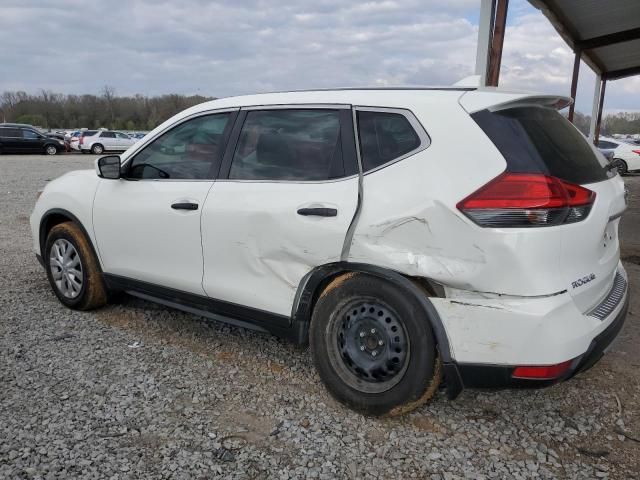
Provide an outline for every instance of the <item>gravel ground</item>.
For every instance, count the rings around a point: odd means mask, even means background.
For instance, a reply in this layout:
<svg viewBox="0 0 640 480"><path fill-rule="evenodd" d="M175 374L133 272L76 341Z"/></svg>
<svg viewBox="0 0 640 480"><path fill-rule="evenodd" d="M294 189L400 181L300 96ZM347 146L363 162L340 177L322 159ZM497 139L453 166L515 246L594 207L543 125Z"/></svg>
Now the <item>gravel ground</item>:
<svg viewBox="0 0 640 480"><path fill-rule="evenodd" d="M323 390L307 351L275 338L218 324L125 296L101 311L84 313L67 310L56 300L32 252L28 219L37 190L47 181L70 169L91 168L93 156L68 155L53 158L36 156L0 157L0 436L0 478L346 478L424 478L428 479L487 478L640 478L640 388L639 315L640 253L630 237L626 264L635 293L628 322L610 353L595 368L561 385L540 391L466 391L453 403L441 391L431 403L404 417L393 419L366 418L339 405ZM640 177L628 177L634 218L640 210ZM622 225L624 238L638 226Z"/></svg>

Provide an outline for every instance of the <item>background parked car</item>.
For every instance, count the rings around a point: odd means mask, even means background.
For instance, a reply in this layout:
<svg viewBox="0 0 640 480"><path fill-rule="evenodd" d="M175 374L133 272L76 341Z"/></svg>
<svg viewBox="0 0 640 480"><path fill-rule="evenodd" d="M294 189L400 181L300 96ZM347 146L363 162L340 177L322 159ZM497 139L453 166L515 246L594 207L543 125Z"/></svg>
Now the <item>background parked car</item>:
<svg viewBox="0 0 640 480"><path fill-rule="evenodd" d="M630 143L605 137L601 137L598 142L598 148L605 148L613 151L613 161L620 160L620 165L618 168L619 174L625 174L629 172L640 171L640 146Z"/></svg>
<svg viewBox="0 0 640 480"><path fill-rule="evenodd" d="M136 143L137 139L133 138L126 134L118 131L101 130L97 132L92 136L86 135L80 138L79 146L80 150L84 153L90 152L94 154L101 154L106 151L125 151L131 146Z"/></svg>
<svg viewBox="0 0 640 480"><path fill-rule="evenodd" d="M81 131L71 137L70 141L70 145L72 150L81 151L81 143L85 136L91 136L96 134L98 130L84 130L86 131Z"/></svg>
<svg viewBox="0 0 640 480"><path fill-rule="evenodd" d="M30 125L3 123L0 126L0 153L42 153L50 155L55 155L64 149L64 141L44 135Z"/></svg>

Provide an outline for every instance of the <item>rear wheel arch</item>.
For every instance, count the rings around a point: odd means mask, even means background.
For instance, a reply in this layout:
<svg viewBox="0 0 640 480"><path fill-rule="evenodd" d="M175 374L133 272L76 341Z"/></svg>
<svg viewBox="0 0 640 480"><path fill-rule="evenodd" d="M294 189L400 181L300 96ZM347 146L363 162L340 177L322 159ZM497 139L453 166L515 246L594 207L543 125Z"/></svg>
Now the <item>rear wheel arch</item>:
<svg viewBox="0 0 640 480"><path fill-rule="evenodd" d="M339 288L340 278L347 278L355 274L362 274L374 276L400 287L409 295L413 296L420 304L430 322L442 361L446 363L451 361L450 345L441 319L437 311L429 299L429 296L436 296L427 280L408 277L390 269L368 264L344 262L338 262L317 267L306 275L301 282L296 293L292 315L293 322L298 327L299 337L299 343L307 344L310 321L315 305L322 294L329 288Z"/></svg>
<svg viewBox="0 0 640 480"><path fill-rule="evenodd" d="M98 255L90 235L88 233L81 221L69 211L62 209L49 209L41 218L39 232L39 242L41 255L44 255L44 251L48 235L52 228L59 224L66 222L72 222L78 226L86 238L93 254L98 261L98 268L102 274L102 267L100 263L100 258Z"/></svg>

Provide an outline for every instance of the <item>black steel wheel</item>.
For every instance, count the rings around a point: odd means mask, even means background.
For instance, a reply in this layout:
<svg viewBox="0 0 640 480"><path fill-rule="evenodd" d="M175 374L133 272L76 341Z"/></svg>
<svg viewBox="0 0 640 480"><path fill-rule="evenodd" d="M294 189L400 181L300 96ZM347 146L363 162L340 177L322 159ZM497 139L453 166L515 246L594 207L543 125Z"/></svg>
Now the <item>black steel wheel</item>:
<svg viewBox="0 0 640 480"><path fill-rule="evenodd" d="M321 294L314 308L310 330L310 345L316 367L321 378L333 396L353 409L369 415L398 414L409 411L426 402L433 396L440 381L440 363L429 319L418 300L401 287L374 276L349 273L333 280Z"/></svg>

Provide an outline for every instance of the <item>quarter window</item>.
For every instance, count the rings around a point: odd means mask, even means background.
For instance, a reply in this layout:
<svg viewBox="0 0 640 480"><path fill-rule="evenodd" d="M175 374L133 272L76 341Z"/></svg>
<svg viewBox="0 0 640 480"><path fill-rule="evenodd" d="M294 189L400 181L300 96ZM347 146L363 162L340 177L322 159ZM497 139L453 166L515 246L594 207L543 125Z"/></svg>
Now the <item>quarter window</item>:
<svg viewBox="0 0 640 480"><path fill-rule="evenodd" d="M212 179L216 173L222 158L224 143L224 134L232 113L221 113L211 115L201 116L187 121L168 131L152 142L133 158L128 171L128 177L136 179Z"/></svg>
<svg viewBox="0 0 640 480"><path fill-rule="evenodd" d="M249 111L244 123L233 158L229 175L230 179L266 180L317 181L338 178L344 175L344 168L340 132L340 119L339 110L311 109Z"/></svg>
<svg viewBox="0 0 640 480"><path fill-rule="evenodd" d="M399 113L364 111L357 111L357 119L361 154L363 165L363 171L369 171L400 157L420 147L420 138L406 117Z"/></svg>

